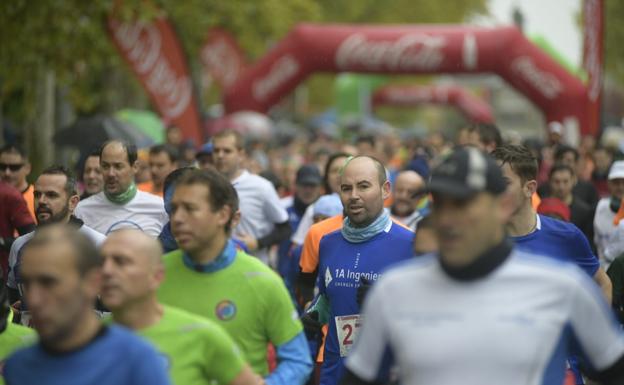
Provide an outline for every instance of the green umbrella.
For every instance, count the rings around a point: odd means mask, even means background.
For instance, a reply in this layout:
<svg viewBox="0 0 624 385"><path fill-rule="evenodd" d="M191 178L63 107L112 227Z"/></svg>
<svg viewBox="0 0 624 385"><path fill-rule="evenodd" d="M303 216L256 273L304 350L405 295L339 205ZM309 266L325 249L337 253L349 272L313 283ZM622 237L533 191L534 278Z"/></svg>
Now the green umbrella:
<svg viewBox="0 0 624 385"><path fill-rule="evenodd" d="M165 139L165 128L159 116L151 111L131 109L124 109L115 113L115 117L120 120L134 126L147 136L154 140L155 144L163 143Z"/></svg>

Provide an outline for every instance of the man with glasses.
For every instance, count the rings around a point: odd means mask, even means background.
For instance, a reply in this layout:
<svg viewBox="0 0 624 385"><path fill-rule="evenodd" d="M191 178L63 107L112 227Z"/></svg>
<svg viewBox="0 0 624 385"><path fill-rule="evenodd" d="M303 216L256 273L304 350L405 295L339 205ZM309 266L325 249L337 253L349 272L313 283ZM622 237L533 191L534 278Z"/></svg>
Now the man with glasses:
<svg viewBox="0 0 624 385"><path fill-rule="evenodd" d="M27 203L29 211L34 218L35 216L33 194L33 185L29 184L26 179L31 171L31 166L28 160L27 154L20 148L14 145L6 145L0 149L0 179L4 182L19 190Z"/></svg>

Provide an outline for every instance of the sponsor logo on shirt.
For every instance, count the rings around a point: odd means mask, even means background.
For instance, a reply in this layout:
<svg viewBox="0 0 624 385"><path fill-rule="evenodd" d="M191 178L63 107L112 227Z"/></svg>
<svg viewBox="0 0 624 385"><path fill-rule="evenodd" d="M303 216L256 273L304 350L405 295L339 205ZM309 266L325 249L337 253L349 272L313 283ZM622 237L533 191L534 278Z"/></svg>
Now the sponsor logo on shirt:
<svg viewBox="0 0 624 385"><path fill-rule="evenodd" d="M228 321L233 319L236 315L237 310L236 306L232 301L228 300L223 300L216 305L215 312L217 318L223 321Z"/></svg>

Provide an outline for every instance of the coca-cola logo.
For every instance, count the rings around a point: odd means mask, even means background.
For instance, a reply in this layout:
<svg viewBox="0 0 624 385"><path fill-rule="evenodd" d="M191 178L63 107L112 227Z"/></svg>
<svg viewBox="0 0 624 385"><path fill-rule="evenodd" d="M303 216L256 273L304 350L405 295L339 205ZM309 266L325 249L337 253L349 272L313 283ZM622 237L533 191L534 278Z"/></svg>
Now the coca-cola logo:
<svg viewBox="0 0 624 385"><path fill-rule="evenodd" d="M290 55L286 55L275 62L266 76L254 82L252 88L253 95L256 100L263 101L277 89L290 80L299 72L300 66L296 59Z"/></svg>
<svg viewBox="0 0 624 385"><path fill-rule="evenodd" d="M138 23L120 23L111 19L110 24L115 39L139 76L141 76L147 89L153 96L155 102L163 114L165 119L172 120L180 116L187 108L192 98L192 85L188 76L177 74L175 70L165 55L162 48L162 38L160 30L153 24Z"/></svg>
<svg viewBox="0 0 624 385"><path fill-rule="evenodd" d="M598 0L585 0L584 20L585 24L585 68L589 76L588 93L589 99L593 102L597 101L601 91L601 74L602 70L601 63L600 41L601 17L601 8Z"/></svg>
<svg viewBox="0 0 624 385"><path fill-rule="evenodd" d="M362 34L353 34L343 41L336 52L335 59L336 66L342 70L361 69L372 70L431 71L437 69L444 59L443 49L446 44L446 39L441 36L432 36L424 34L407 34L393 41L381 40L372 41Z"/></svg>
<svg viewBox="0 0 624 385"><path fill-rule="evenodd" d="M242 66L241 59L236 49L232 47L226 39L222 38L215 38L204 46L201 52L201 58L204 64L208 69L212 76L217 79L226 87L228 87L235 83L239 76Z"/></svg>
<svg viewBox="0 0 624 385"><path fill-rule="evenodd" d="M548 99L555 99L563 90L563 86L556 76L540 69L536 66L531 57L525 56L520 56L513 61L511 67L513 72L517 73L521 77Z"/></svg>

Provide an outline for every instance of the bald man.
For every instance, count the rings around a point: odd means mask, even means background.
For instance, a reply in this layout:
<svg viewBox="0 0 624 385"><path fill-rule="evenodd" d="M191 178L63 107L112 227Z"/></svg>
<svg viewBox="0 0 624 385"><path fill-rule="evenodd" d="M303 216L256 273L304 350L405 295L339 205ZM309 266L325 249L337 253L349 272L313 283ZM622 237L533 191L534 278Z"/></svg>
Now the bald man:
<svg viewBox="0 0 624 385"><path fill-rule="evenodd" d="M220 326L211 321L175 308L159 304L155 293L164 279L164 267L161 260L162 249L159 243L139 230L127 229L113 232L103 245L101 251L103 258L103 277L102 300L112 312L113 321L134 330L143 337L151 341L168 361L169 373L174 384L189 385L209 384L216 380L219 384L244 385L261 384L263 379L253 373L233 341Z"/></svg>
<svg viewBox="0 0 624 385"><path fill-rule="evenodd" d="M407 170L399 173L396 178L393 188L393 203L391 207L391 215L393 219L401 223L407 227L415 231L417 224L424 216L423 209L427 206L426 201L427 197L426 194L419 194L425 185L425 180L417 173L411 170Z"/></svg>
<svg viewBox="0 0 624 385"><path fill-rule="evenodd" d="M362 302L368 288L378 280L384 270L391 265L412 258L413 232L393 222L389 214L383 207L383 203L390 193L390 185L383 166L377 159L367 156L357 156L349 160L343 168L340 179L339 195L345 212L345 218L341 229L324 235L319 242L319 277L318 284L319 294L304 317L309 332L314 332L319 326L313 322L328 323L329 327L324 350L324 360L320 375L320 385L336 385L344 372L343 360L357 341L357 335L362 324L366 322L359 315Z"/></svg>

